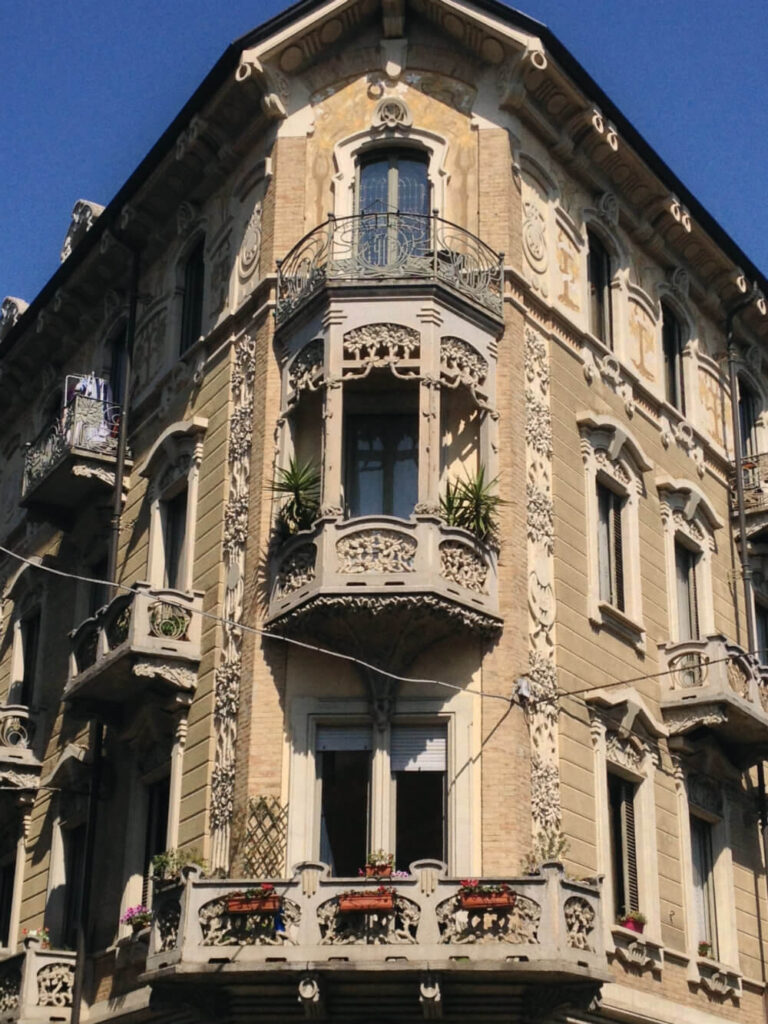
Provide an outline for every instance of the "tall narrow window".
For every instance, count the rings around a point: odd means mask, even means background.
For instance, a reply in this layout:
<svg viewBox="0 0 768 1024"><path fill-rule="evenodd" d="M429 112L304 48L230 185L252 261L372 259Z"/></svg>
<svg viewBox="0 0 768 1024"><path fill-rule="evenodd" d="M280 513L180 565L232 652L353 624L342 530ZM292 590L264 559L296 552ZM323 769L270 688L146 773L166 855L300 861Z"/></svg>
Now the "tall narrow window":
<svg viewBox="0 0 768 1024"><path fill-rule="evenodd" d="M601 483L597 483L598 519L598 567L600 600L612 605L620 611L624 611L625 604L624 597L623 543L622 538L622 509L625 499Z"/></svg>
<svg viewBox="0 0 768 1024"><path fill-rule="evenodd" d="M202 323L205 271L205 261L204 257L205 241L202 237L196 244L189 256L185 264L182 307L182 318L180 344L180 350L182 354L196 342L202 333Z"/></svg>
<svg viewBox="0 0 768 1024"><path fill-rule="evenodd" d="M23 664L20 695L19 700L22 705L29 706L33 701L39 654L40 640L40 611L38 609L23 618L20 625L22 642L22 652Z"/></svg>
<svg viewBox="0 0 768 1024"><path fill-rule="evenodd" d="M697 583L697 566L698 554L677 541L675 541L675 556L677 597L678 641L685 641L699 638L699 625Z"/></svg>
<svg viewBox="0 0 768 1024"><path fill-rule="evenodd" d="M384 152L375 152L364 159L360 165L358 211L361 216L358 246L360 262L365 265L380 267L425 255L429 246L430 233L428 223L430 195L426 155L413 150L395 150Z"/></svg>
<svg viewBox="0 0 768 1024"><path fill-rule="evenodd" d="M740 378L738 383L739 395L738 407L739 415L739 421L742 456L747 457L753 457L759 454L759 450L757 438L757 424L760 408L756 393Z"/></svg>
<svg viewBox="0 0 768 1024"><path fill-rule="evenodd" d="M610 256L604 245L594 233L588 231L588 279L590 303L590 329L593 335L609 347L613 347L613 336L611 290L612 270Z"/></svg>
<svg viewBox="0 0 768 1024"><path fill-rule="evenodd" d="M391 738L391 771L395 786L396 822L395 859L398 870L406 870L412 861L427 858L445 861L446 857L446 730L444 726L393 726Z"/></svg>
<svg viewBox="0 0 768 1024"><path fill-rule="evenodd" d="M110 344L110 364L109 379L112 395L112 401L118 405L122 405L124 396L124 383L123 378L126 359L126 347L127 325L123 324L113 338Z"/></svg>
<svg viewBox="0 0 768 1024"><path fill-rule="evenodd" d="M320 841L320 859L331 866L331 874L340 877L353 877L365 862L369 843L369 818L372 738L370 726L350 727L320 726L317 731L316 740L317 761L321 792Z"/></svg>
<svg viewBox="0 0 768 1024"><path fill-rule="evenodd" d="M108 565L107 559L103 558L89 568L87 575L95 582L89 583L88 598L88 612L91 617L109 601L110 586L107 581Z"/></svg>
<svg viewBox="0 0 768 1024"><path fill-rule="evenodd" d="M66 887L62 939L65 946L75 948L83 894L84 877L83 872L85 855L86 825L82 824L73 828L63 829L64 866Z"/></svg>
<svg viewBox="0 0 768 1024"><path fill-rule="evenodd" d="M170 780L167 776L147 786L147 811L145 835L144 868L144 885L142 895L142 901L146 904L149 893L149 884L152 860L156 855L166 850L169 806L169 790Z"/></svg>
<svg viewBox="0 0 768 1024"><path fill-rule="evenodd" d="M348 514L352 517L376 514L406 518L410 516L418 499L418 415L414 412L397 414L373 413L348 415L345 420L346 442L346 459L345 486Z"/></svg>
<svg viewBox="0 0 768 1024"><path fill-rule="evenodd" d="M162 502L163 537L165 565L164 585L172 589L184 589L184 565L188 495L186 487L172 498Z"/></svg>
<svg viewBox="0 0 768 1024"><path fill-rule="evenodd" d="M16 864L15 857L0 865L0 947L8 947L10 943L10 927L12 911Z"/></svg>
<svg viewBox="0 0 768 1024"><path fill-rule="evenodd" d="M757 656L760 662L764 665L768 665L768 606L760 602L755 602L755 612L757 640Z"/></svg>
<svg viewBox="0 0 768 1024"><path fill-rule="evenodd" d="M664 364L665 384L665 397L667 401L681 412L685 413L685 401L682 353L683 349L683 334L681 325L679 320L666 304L662 302L662 344Z"/></svg>
<svg viewBox="0 0 768 1024"><path fill-rule="evenodd" d="M691 816L690 821L694 898L694 913L698 933L694 938L697 943L706 942L710 944L712 957L718 959L716 906L713 867L712 828L710 823L696 816Z"/></svg>
<svg viewBox="0 0 768 1024"><path fill-rule="evenodd" d="M615 917L621 917L630 911L639 909L639 900L635 827L635 801L636 786L624 778L608 772L609 822L614 905Z"/></svg>

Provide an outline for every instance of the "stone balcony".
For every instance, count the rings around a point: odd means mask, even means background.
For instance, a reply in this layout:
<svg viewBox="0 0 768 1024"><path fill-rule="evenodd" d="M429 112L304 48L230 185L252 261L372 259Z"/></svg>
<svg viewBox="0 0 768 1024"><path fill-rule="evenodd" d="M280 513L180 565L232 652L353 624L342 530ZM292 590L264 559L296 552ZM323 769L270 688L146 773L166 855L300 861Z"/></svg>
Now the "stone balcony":
<svg viewBox="0 0 768 1024"><path fill-rule="evenodd" d="M661 705L662 716L672 735L686 734L704 727L712 730L729 750L735 762L746 767L768 756L768 669L723 636L713 635L702 639L661 646L670 674L661 677L662 694Z"/></svg>
<svg viewBox="0 0 768 1024"><path fill-rule="evenodd" d="M268 622L287 631L309 632L342 642L338 615L341 611L346 624L358 626L375 614L377 627L370 633L385 641L396 636L405 644L410 636L418 643L432 642L460 628L489 638L498 634L503 623L498 614L496 553L465 530L448 526L434 515L417 515L408 520L384 516L366 516L352 519L320 518L312 530L299 533L281 546L271 566Z"/></svg>
<svg viewBox="0 0 768 1024"><path fill-rule="evenodd" d="M40 1022L69 1022L71 1015L75 962L75 952L41 948L40 940L28 938L25 943L25 951L0 961L0 1024L18 1021L22 1024L36 1024Z"/></svg>
<svg viewBox="0 0 768 1024"><path fill-rule="evenodd" d="M741 461L741 469L744 498L744 504L748 535L751 537L760 532L768 526L768 452L752 456L744 456ZM738 506L735 480L731 488L731 512L734 519L738 514Z"/></svg>
<svg viewBox="0 0 768 1024"><path fill-rule="evenodd" d="M0 705L0 789L11 792L17 791L19 796L37 789L41 768L41 764L31 747L34 736L34 720L27 705Z"/></svg>
<svg viewBox="0 0 768 1024"><path fill-rule="evenodd" d="M276 323L278 328L323 290L333 287L351 290L434 285L498 320L503 319L503 258L470 232L438 217L395 212L382 212L330 219L307 234L278 265Z"/></svg>
<svg viewBox="0 0 768 1024"><path fill-rule="evenodd" d="M365 987L372 998L366 1019L406 1020L441 1017L466 1019L476 999L510 1019L537 1019L543 1000L550 1012L563 1004L587 1006L607 976L599 885L566 879L561 864L544 865L540 874L504 879L514 897L513 906L462 908L459 881L447 878L445 866L435 860L412 863L409 876L385 882L391 893L391 906L356 911L344 906L342 896L375 892L380 880L332 878L326 864L301 863L291 879L273 881L279 909L234 911L227 899L254 882L200 878L195 871L186 881L155 886L154 913L145 981L171 999L174 986L192 983L233 999L226 1019L282 1019L295 1013L299 1003L307 1017L343 1016L343 1009Z"/></svg>
<svg viewBox="0 0 768 1024"><path fill-rule="evenodd" d="M121 593L71 633L71 650L68 682L64 694L64 700L95 703L103 709L153 696L160 700L189 699L196 688L200 651L202 592L186 593L174 590L154 589L147 583L136 583L132 592Z"/></svg>
<svg viewBox="0 0 768 1024"><path fill-rule="evenodd" d="M72 510L100 489L105 495L114 487L120 406L76 393L54 421L46 426L34 441L27 444L22 484L22 506L48 517Z"/></svg>

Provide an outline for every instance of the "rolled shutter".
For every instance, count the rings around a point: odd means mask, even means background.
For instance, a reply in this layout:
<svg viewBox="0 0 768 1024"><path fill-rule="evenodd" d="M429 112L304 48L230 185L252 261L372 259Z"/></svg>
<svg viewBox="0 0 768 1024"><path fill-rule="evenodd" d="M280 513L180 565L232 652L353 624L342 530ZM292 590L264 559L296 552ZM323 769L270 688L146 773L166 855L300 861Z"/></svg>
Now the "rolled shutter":
<svg viewBox="0 0 768 1024"><path fill-rule="evenodd" d="M422 727L396 726L392 727L390 752L392 772L405 771L423 771L444 772L446 768L446 727L431 725Z"/></svg>
<svg viewBox="0 0 768 1024"><path fill-rule="evenodd" d="M372 750L371 727L366 725L352 726L329 726L321 725L317 727L315 748L319 751L341 751Z"/></svg>

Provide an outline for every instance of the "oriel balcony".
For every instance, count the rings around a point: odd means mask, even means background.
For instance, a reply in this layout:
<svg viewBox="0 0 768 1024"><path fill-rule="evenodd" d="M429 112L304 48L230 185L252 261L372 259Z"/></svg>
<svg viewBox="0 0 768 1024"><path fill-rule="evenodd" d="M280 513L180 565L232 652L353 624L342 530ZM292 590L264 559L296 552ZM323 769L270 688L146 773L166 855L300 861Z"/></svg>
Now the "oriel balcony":
<svg viewBox="0 0 768 1024"><path fill-rule="evenodd" d="M71 511L96 491L109 492L114 486L120 407L114 403L73 390L89 378L68 377L66 389L71 395L58 415L27 445L22 485L22 506L47 514Z"/></svg>
<svg viewBox="0 0 768 1024"><path fill-rule="evenodd" d="M707 728L715 733L730 752L735 762L746 767L768 756L768 670L753 657L719 635L662 646L669 674L662 677L661 712L672 735L687 734Z"/></svg>
<svg viewBox="0 0 768 1024"><path fill-rule="evenodd" d="M741 461L741 473L748 533L752 536L768 526L768 452L752 456L744 456ZM731 490L731 511L735 517L738 513L737 493L735 482Z"/></svg>
<svg viewBox="0 0 768 1024"><path fill-rule="evenodd" d="M93 702L103 709L153 696L160 700L193 694L196 686L200 652L202 593L152 589L148 583L137 583L132 592L121 593L92 617L86 620L72 633L69 676L64 698L69 701Z"/></svg>
<svg viewBox="0 0 768 1024"><path fill-rule="evenodd" d="M607 979L599 886L567 879L560 864L545 865L539 874L518 878L482 879L480 883L497 889L484 899L467 900L461 882L447 877L445 866L438 861L417 861L406 878L378 880L332 878L325 863L301 863L291 879L274 880L268 900L241 898L253 882L196 877L155 889L147 972L142 979L171 999L175 986L193 982L216 994L220 1013L230 998L238 1002L238 1016L280 1020L295 1013L298 1001L307 1017L342 1016L353 998L359 1012L361 984L372 992L366 1019L413 1020L434 1018L465 1019L479 999L486 1015L493 1008L507 1019L534 1019L546 992L550 1013L561 1004L586 1007Z"/></svg>
<svg viewBox="0 0 768 1024"><path fill-rule="evenodd" d="M432 283L498 319L503 319L503 258L469 231L440 217L396 212L382 212L330 219L307 234L278 265L276 320L278 328L322 290L331 286L368 290Z"/></svg>
<svg viewBox="0 0 768 1024"><path fill-rule="evenodd" d="M475 539L467 530L447 526L437 516L416 514L407 520L386 516L363 516L351 519L321 518L312 530L299 533L279 548L272 566L268 616L271 624L292 632L307 631L342 644L351 623L354 630L375 615L375 627L367 633L378 657L390 660L393 645L397 647L401 664L420 647L462 629L488 638L497 635L503 623L498 614L496 551Z"/></svg>
<svg viewBox="0 0 768 1024"><path fill-rule="evenodd" d="M34 721L27 706L23 705L2 705L0 709L0 787L19 794L37 789L41 765L32 748L32 743L34 736Z"/></svg>
<svg viewBox="0 0 768 1024"><path fill-rule="evenodd" d="M44 948L38 938L27 938L25 942L25 952L6 958L0 962L0 1019L3 1023L17 1021L23 1024L65 1023L70 1020L71 1014L76 954L74 952Z"/></svg>

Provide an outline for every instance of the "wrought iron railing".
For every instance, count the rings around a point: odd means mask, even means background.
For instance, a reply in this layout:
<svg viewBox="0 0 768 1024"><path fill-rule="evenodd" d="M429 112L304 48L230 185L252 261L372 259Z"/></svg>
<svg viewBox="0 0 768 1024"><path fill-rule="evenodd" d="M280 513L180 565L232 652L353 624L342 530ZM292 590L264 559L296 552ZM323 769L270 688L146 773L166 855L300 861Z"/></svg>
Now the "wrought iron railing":
<svg viewBox="0 0 768 1024"><path fill-rule="evenodd" d="M755 455L743 456L741 460L741 471L745 510L748 513L768 510L768 453L762 453ZM732 490L732 507L735 512L737 508L737 494L735 484Z"/></svg>
<svg viewBox="0 0 768 1024"><path fill-rule="evenodd" d="M64 407L60 415L42 431L34 441L28 443L25 458L22 492L26 494L34 486L69 452L75 449L116 458L117 450L120 405L77 394Z"/></svg>
<svg viewBox="0 0 768 1024"><path fill-rule="evenodd" d="M417 279L428 279L442 282L499 316L502 312L503 278L503 254L498 254L469 231L439 217L393 212L382 212L330 219L306 235L278 265L277 324L282 323L328 281L402 282Z"/></svg>

